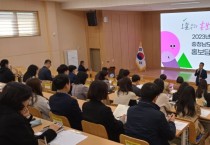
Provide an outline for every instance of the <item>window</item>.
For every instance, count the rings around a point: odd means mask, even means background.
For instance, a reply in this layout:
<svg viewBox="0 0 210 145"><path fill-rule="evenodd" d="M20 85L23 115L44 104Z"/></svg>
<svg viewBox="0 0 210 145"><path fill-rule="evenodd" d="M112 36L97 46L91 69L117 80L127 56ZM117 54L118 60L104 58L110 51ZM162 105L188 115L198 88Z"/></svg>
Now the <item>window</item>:
<svg viewBox="0 0 210 145"><path fill-rule="evenodd" d="M30 36L35 36L40 35L40 31L38 21L38 12L28 12L10 11L0 11L0 37L11 37Z"/></svg>

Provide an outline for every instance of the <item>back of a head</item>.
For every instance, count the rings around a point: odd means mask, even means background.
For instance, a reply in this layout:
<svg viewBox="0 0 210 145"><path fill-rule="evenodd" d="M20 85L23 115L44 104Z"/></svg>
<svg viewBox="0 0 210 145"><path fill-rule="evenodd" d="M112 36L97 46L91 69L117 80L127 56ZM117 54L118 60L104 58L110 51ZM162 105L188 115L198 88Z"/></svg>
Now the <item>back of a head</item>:
<svg viewBox="0 0 210 145"><path fill-rule="evenodd" d="M26 83L27 86L31 87L31 88L33 92L34 93L38 95L43 96L42 91L41 81L37 78L31 78L27 80Z"/></svg>
<svg viewBox="0 0 210 145"><path fill-rule="evenodd" d="M141 91L141 97L143 101L145 101L152 102L160 93L158 86L156 84L152 83L148 82L150 83L146 83L142 86Z"/></svg>
<svg viewBox="0 0 210 145"><path fill-rule="evenodd" d="M123 71L123 77L128 77L130 73L130 71L126 69Z"/></svg>
<svg viewBox="0 0 210 145"><path fill-rule="evenodd" d="M75 82L73 83L76 84L85 84L86 81L88 77L88 74L84 72L78 72L76 78Z"/></svg>
<svg viewBox="0 0 210 145"><path fill-rule="evenodd" d="M136 82L141 80L139 79L141 79L139 75L135 74L132 76L132 82Z"/></svg>
<svg viewBox="0 0 210 145"><path fill-rule="evenodd" d="M4 60L1 60L0 65L1 68L6 67L9 63L10 62L6 59L2 59Z"/></svg>
<svg viewBox="0 0 210 145"><path fill-rule="evenodd" d="M195 96L195 91L193 87L191 86L186 86L183 91L183 92L180 96L179 100L177 101L176 106L177 114L183 113L181 114L184 116L189 116L193 117L195 114L196 113L195 110L196 101Z"/></svg>
<svg viewBox="0 0 210 145"><path fill-rule="evenodd" d="M53 84L55 87L55 88L59 90L64 89L64 88L66 85L67 84L71 83L70 82L70 81L67 75L63 74L60 74L56 76L53 80Z"/></svg>
<svg viewBox="0 0 210 145"><path fill-rule="evenodd" d="M46 59L44 63L45 64L51 63L51 60L50 59Z"/></svg>
<svg viewBox="0 0 210 145"><path fill-rule="evenodd" d="M58 75L59 74L63 74L67 71L70 69L66 66L68 65L62 64L57 68Z"/></svg>
<svg viewBox="0 0 210 145"><path fill-rule="evenodd" d="M158 78L159 79L155 79L154 82L158 87L161 94L163 92L164 88L164 81L162 79Z"/></svg>
<svg viewBox="0 0 210 145"><path fill-rule="evenodd" d="M161 74L160 77L160 79L164 80L163 81L167 79L167 76L165 74Z"/></svg>
<svg viewBox="0 0 210 145"><path fill-rule="evenodd" d="M38 68L37 66L32 64L33 65L31 65L27 68L27 72L26 73L31 76L36 76L36 75Z"/></svg>
<svg viewBox="0 0 210 145"><path fill-rule="evenodd" d="M183 82L180 86L178 90L177 91L177 92L180 96L185 88L186 87L190 85L186 82Z"/></svg>
<svg viewBox="0 0 210 145"><path fill-rule="evenodd" d="M72 73L75 69L76 71L77 67L73 65L69 65L69 72L71 72Z"/></svg>
<svg viewBox="0 0 210 145"><path fill-rule="evenodd" d="M96 100L100 101L106 99L107 99L108 93L108 87L106 83L102 81L98 80L94 81L93 81L90 86L88 91L87 98L91 100Z"/></svg>
<svg viewBox="0 0 210 145"><path fill-rule="evenodd" d="M119 80L119 88L118 92L121 92L119 91L124 92L129 93L127 92L132 91L132 83L130 79L126 77Z"/></svg>
<svg viewBox="0 0 210 145"><path fill-rule="evenodd" d="M0 95L0 104L11 108L18 112L24 108L23 102L29 99L32 95L32 91L30 87L25 85L21 83L15 82L9 82L3 89L1 94Z"/></svg>
<svg viewBox="0 0 210 145"><path fill-rule="evenodd" d="M100 71L99 73L98 80L105 80L107 75L108 75L108 72L106 71Z"/></svg>
<svg viewBox="0 0 210 145"><path fill-rule="evenodd" d="M117 77L117 80L119 80L124 77L123 76L124 69L120 69Z"/></svg>
<svg viewBox="0 0 210 145"><path fill-rule="evenodd" d="M176 80L177 83L182 84L184 81L183 77L179 76L178 76Z"/></svg>
<svg viewBox="0 0 210 145"><path fill-rule="evenodd" d="M80 61L80 65L83 65L84 63L84 61Z"/></svg>
<svg viewBox="0 0 210 145"><path fill-rule="evenodd" d="M102 71L107 71L108 73L108 68L106 67L102 67Z"/></svg>

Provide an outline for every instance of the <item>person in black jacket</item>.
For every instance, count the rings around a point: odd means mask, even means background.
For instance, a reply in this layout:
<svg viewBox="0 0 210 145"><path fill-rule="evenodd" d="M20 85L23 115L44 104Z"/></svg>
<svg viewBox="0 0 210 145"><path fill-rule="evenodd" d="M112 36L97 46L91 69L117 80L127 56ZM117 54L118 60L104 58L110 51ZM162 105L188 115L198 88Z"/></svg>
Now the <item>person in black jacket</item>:
<svg viewBox="0 0 210 145"><path fill-rule="evenodd" d="M5 145L38 145L38 139L44 139L45 136L48 143L56 137L56 132L59 128L59 126L54 124L49 127L50 128L41 135L39 136L34 136L34 131L33 131L29 122L32 118L27 107L29 103L29 100L32 95L32 91L31 88L23 84L15 82L10 82L4 87L2 92L0 96L0 144Z"/></svg>
<svg viewBox="0 0 210 145"><path fill-rule="evenodd" d="M166 119L165 115L161 112L159 107L155 104L157 97L160 93L157 85L153 83L145 83L141 89L141 99L138 104L138 105L130 107L128 110L127 115L127 122L125 125L125 131L126 135L147 141L150 145L169 145L168 140L172 140L175 136L176 130L174 122L175 118L174 114L168 116L168 122Z"/></svg>
<svg viewBox="0 0 210 145"><path fill-rule="evenodd" d="M51 72L49 68L51 67L51 60L47 59L46 61L45 59L44 66L39 70L38 77L40 80L47 80L52 81L53 77L52 79L52 75Z"/></svg>
<svg viewBox="0 0 210 145"><path fill-rule="evenodd" d="M23 77L23 82L27 82L25 81L30 78L36 77L38 69L38 67L37 66L32 64L33 65L31 65L28 67L26 72Z"/></svg>
<svg viewBox="0 0 210 145"><path fill-rule="evenodd" d="M79 64L78 71L81 72L87 72L88 71L88 67L87 70L84 66L84 61L80 61L80 66Z"/></svg>
<svg viewBox="0 0 210 145"><path fill-rule="evenodd" d="M203 69L204 65L204 63L202 62L200 62L199 67L195 72L195 74L194 74L196 77L196 85L198 86L201 79L206 79L207 78L207 74L206 70Z"/></svg>
<svg viewBox="0 0 210 145"><path fill-rule="evenodd" d="M56 94L50 97L49 102L49 103L51 110L54 114L61 115L67 117L72 128L79 130L82 130L81 122L82 118L82 113L78 103L76 99L70 96L68 93L70 89L70 82L68 76L64 74L59 74L54 78L53 83L55 86L57 90Z"/></svg>
<svg viewBox="0 0 210 145"><path fill-rule="evenodd" d="M137 85L140 85L140 76L136 74L135 73L132 77L132 91L137 95L135 96L142 97L140 95L141 91L140 88L137 87Z"/></svg>
<svg viewBox="0 0 210 145"><path fill-rule="evenodd" d="M88 93L88 99L90 99L90 101L84 103L82 107L83 115L83 119L87 121L99 124L102 124L106 129L108 136L110 140L117 141L119 142L119 135L123 133L124 133L123 122L125 122L125 116L123 116L119 119L123 121L120 121L115 119L113 114L111 108L102 103L101 100L106 99L108 95L108 87L106 83L102 81L98 80L97 80L91 83Z"/></svg>
<svg viewBox="0 0 210 145"><path fill-rule="evenodd" d="M12 82L10 81L15 81L15 76L9 68L9 61L7 59L3 59L2 61L1 59L0 66L0 82L5 83Z"/></svg>

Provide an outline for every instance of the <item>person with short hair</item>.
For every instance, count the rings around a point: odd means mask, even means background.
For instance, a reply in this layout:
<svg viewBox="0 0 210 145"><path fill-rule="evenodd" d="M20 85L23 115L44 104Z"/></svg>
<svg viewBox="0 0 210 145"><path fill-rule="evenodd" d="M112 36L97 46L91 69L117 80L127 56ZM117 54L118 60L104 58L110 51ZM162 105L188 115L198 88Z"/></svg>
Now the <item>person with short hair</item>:
<svg viewBox="0 0 210 145"><path fill-rule="evenodd" d="M108 95L108 88L105 82L98 80L91 82L91 84L88 93L88 97L89 101L84 103L82 107L83 112L83 116L84 120L95 123L103 125L106 129L108 136L109 139L115 141L119 142L119 135L124 133L123 122L125 122L125 116L120 117L120 119L121 121L116 120L110 107L107 106L100 101L105 100L106 100Z"/></svg>
<svg viewBox="0 0 210 145"><path fill-rule="evenodd" d="M139 89L137 86L140 85L140 79L141 79L139 75L135 74L132 76L132 91L137 95L135 96L141 97L140 93L141 93L140 87Z"/></svg>
<svg viewBox="0 0 210 145"><path fill-rule="evenodd" d="M100 73L101 71L109 73L108 72L108 68L106 67L102 67L102 70L98 72L95 76L95 80L98 80L99 78Z"/></svg>
<svg viewBox="0 0 210 145"><path fill-rule="evenodd" d="M35 136L34 133L33 129L31 127L30 121L31 121L33 117L29 112L28 107L30 100L31 95L32 97L32 91L30 87L20 83L14 82L9 82L3 89L2 93L0 95L0 143L3 145L38 145L38 139L42 139L46 138L46 140L48 143L53 140L56 136L56 132L60 127L59 125L55 125L55 124L50 125L48 130L47 130L39 136Z"/></svg>
<svg viewBox="0 0 210 145"><path fill-rule="evenodd" d="M78 72L77 77L76 75L76 79L73 85L72 84L72 89L71 94L79 99L86 100L87 98L88 87L85 86L86 81L88 77L88 75L84 72Z"/></svg>
<svg viewBox="0 0 210 145"><path fill-rule="evenodd" d="M78 72L87 72L88 70L88 68L85 68L84 63L84 61L80 61L80 64L78 68Z"/></svg>
<svg viewBox="0 0 210 145"><path fill-rule="evenodd" d="M23 76L23 82L26 82L27 80L27 79L36 77L38 71L38 67L37 66L32 64L33 65L31 65L28 67L26 72Z"/></svg>
<svg viewBox="0 0 210 145"><path fill-rule="evenodd" d="M169 96L168 98L167 94L163 93L164 88L164 84L163 80L158 78L159 79L155 79L154 82L158 87L160 92L158 93L160 93L156 101L156 104L160 107L160 111L163 112L166 117L167 115L167 110L170 111L172 107L169 101Z"/></svg>
<svg viewBox="0 0 210 145"><path fill-rule="evenodd" d="M198 119L201 113L200 106L196 104L196 97L194 88L192 86L188 86L184 88L183 92L180 97L178 101L177 101L175 106L176 110L176 113L178 118L182 118L188 120L192 122L194 122L196 130L196 138L203 134L204 133L204 129L202 125L199 121Z"/></svg>
<svg viewBox="0 0 210 145"><path fill-rule="evenodd" d="M63 64L61 64L57 69L58 74L64 74L69 75L69 69L67 65Z"/></svg>
<svg viewBox="0 0 210 145"><path fill-rule="evenodd" d="M196 77L196 85L198 86L200 82L201 79L206 79L207 77L207 72L204 68L203 70L204 64L203 62L200 62L199 67L195 72L195 74L194 74Z"/></svg>
<svg viewBox="0 0 210 145"><path fill-rule="evenodd" d="M38 77L40 80L47 80L52 81L53 80L51 72L49 68L51 67L51 60L47 59L46 61L45 59L44 66L39 70Z"/></svg>
<svg viewBox="0 0 210 145"><path fill-rule="evenodd" d="M73 65L70 65L69 68L69 75L70 83L73 84L75 82L76 78L77 71L76 73L77 67Z"/></svg>
<svg viewBox="0 0 210 145"><path fill-rule="evenodd" d="M142 86L141 91L141 99L138 104L129 108L127 114L127 121L125 125L125 134L132 137L143 140L147 141L150 145L169 145L168 140L170 140L174 139L176 132L175 123L174 125L175 115L173 114L169 116L168 117L168 121L165 116L160 110L159 106L155 104L156 100L160 93L160 91L157 85L153 83L147 83Z"/></svg>
<svg viewBox="0 0 210 145"><path fill-rule="evenodd" d="M38 78L30 78L26 81L26 85L30 87L31 87L33 94L32 92L32 96L30 100L30 101L29 105L37 109L41 112L42 116L42 118L47 119L45 120L50 120L49 113L50 112L49 101L43 96L41 82Z"/></svg>
<svg viewBox="0 0 210 145"><path fill-rule="evenodd" d="M82 130L81 122L82 118L82 113L77 100L69 95L68 93L70 89L70 82L68 76L64 74L59 74L61 75L58 75L54 78L53 83L57 89L57 90L56 94L52 95L49 100L49 103L52 113L63 116L67 117L72 128L79 130Z"/></svg>
<svg viewBox="0 0 210 145"><path fill-rule="evenodd" d="M15 76L11 70L9 68L9 61L7 59L3 59L2 61L1 59L0 66L0 82L5 83L12 82L10 81L15 81Z"/></svg>
<svg viewBox="0 0 210 145"><path fill-rule="evenodd" d="M117 92L116 93L116 97L114 99L113 103L116 104L128 105L130 106L138 104L136 102L137 97L136 96L132 91L132 83L130 79L126 77L124 78L122 78L119 82L119 88Z"/></svg>
<svg viewBox="0 0 210 145"><path fill-rule="evenodd" d="M113 86L112 88L110 82L109 84L108 76L108 72L105 70L99 72L98 80L100 80L106 83L108 87L108 92L112 92L114 88Z"/></svg>

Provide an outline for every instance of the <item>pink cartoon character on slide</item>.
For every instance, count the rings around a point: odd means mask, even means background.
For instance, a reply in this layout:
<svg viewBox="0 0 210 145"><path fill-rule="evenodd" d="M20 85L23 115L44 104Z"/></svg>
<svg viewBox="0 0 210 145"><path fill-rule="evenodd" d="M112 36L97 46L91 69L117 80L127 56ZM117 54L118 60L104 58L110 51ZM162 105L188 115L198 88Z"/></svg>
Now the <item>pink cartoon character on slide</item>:
<svg viewBox="0 0 210 145"><path fill-rule="evenodd" d="M176 35L170 32L166 31L162 31L161 34L161 61L164 67L180 68L179 67L179 66L177 62L175 57L176 57L180 50L180 44L179 40Z"/></svg>

